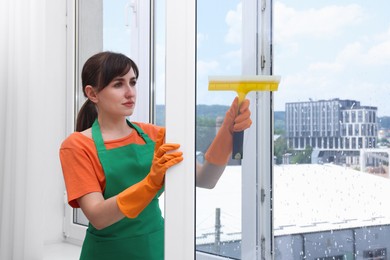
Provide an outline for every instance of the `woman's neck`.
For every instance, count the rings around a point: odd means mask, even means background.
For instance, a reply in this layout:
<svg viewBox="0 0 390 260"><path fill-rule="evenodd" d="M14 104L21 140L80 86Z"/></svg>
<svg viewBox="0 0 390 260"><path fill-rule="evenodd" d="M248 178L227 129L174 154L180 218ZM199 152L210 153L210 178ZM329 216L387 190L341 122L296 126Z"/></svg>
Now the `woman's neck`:
<svg viewBox="0 0 390 260"><path fill-rule="evenodd" d="M115 118L99 116L98 119L99 124L100 128L103 138L103 140L113 140L121 138L127 136L132 132L132 128L128 126L127 122L126 121L126 117Z"/></svg>

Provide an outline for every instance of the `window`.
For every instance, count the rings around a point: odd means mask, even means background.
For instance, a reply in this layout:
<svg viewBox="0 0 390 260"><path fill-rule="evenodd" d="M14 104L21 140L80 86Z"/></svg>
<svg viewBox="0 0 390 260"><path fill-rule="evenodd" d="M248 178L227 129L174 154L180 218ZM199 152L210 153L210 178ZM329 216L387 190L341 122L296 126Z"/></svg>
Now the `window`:
<svg viewBox="0 0 390 260"><path fill-rule="evenodd" d="M218 259L214 257L237 259L253 259L261 257L266 259L270 257L272 245L272 219L270 210L272 197L271 185L272 167L272 152L260 152L264 150L272 151L272 93L253 92L246 95L251 101L251 107L253 126L245 132L243 160L230 160L229 164L216 187L211 190L196 188L196 241L197 259ZM237 93L232 91L222 92L211 92L207 90L209 76L271 75L272 65L270 34L270 21L271 5L262 6L259 1L203 1L197 1L197 126L197 148L201 154L205 152L212 138L203 138L209 133L214 136L219 117L222 119ZM306 139L294 138L291 145L298 146ZM289 130L293 133L303 131L303 124ZM264 68L256 57L263 55L266 62ZM306 119L294 117L289 122L298 122L302 124ZM296 113L292 107L292 116ZM263 41L261 45L255 43ZM262 245L263 250L258 246Z"/></svg>
<svg viewBox="0 0 390 260"><path fill-rule="evenodd" d="M361 148L375 148L378 129L388 129L384 119L390 114L388 62L389 27L386 22L389 3L383 0L370 4L365 1L338 1L295 3L287 1L246 1L198 0L197 5L196 96L196 148L194 155L201 160L214 132L218 116L223 117L235 94L231 93L212 93L207 90L207 75L275 74L283 77L278 93L252 93L248 95L251 100L254 125L245 135L244 159L240 162L233 161L228 167L228 172L214 190L197 190L196 247L199 259L209 259L213 256L249 259L254 255L282 259L348 259L353 256L381 257L388 249L390 217L388 211L389 187L383 176L374 175L377 160L373 156L361 157ZM143 19L149 20L150 6L136 9L144 14L133 12L132 2L118 1L106 7L106 1L76 1L78 5L78 21L77 74L84 59L93 52L107 48L115 50L116 46L111 40L128 39L124 52L149 46L150 39L140 39L149 28ZM116 6L125 19L117 18L119 24L105 30L105 22L113 23L116 19L103 18ZM272 168L272 125L278 134L275 149L276 165ZM164 73L153 73L144 78L146 87L154 84L148 80L155 75L154 82L158 85ZM71 218L71 224L85 222L83 216L77 212ZM382 167L388 175L388 156L379 155ZM147 72L153 57L138 61ZM150 102L145 102L148 115L136 115L149 120ZM119 27L123 29L122 33L111 34L110 40L105 37ZM164 106L163 98L156 96L157 104ZM147 101L152 94L149 89L144 93ZM78 104L82 103L81 92L77 92ZM158 43L153 50L161 54ZM236 36L243 33L245 41ZM155 41L161 43L158 32ZM302 103L311 109L303 109ZM134 32L137 37L128 37ZM232 177L241 176L232 182ZM128 38L139 40L134 42Z"/></svg>
<svg viewBox="0 0 390 260"><path fill-rule="evenodd" d="M237 76L242 75L242 47L241 34L242 4L240 0L230 1L215 0L211 1L197 0L197 85L196 126L196 153L205 154L216 134L234 98L238 94L233 91L208 92L208 76ZM230 159L229 163L215 188L211 189L196 188L196 250L205 255L217 255L241 260L242 240L242 182L241 177L244 173L241 160Z"/></svg>
<svg viewBox="0 0 390 260"><path fill-rule="evenodd" d="M306 3L282 0L274 2L274 73L282 76L282 82L279 91L275 93L275 114L285 113L287 122L290 122L287 104L296 106L307 103L319 108L318 112L314 108L311 118L320 118L319 128L322 133L317 139L317 144L307 156L312 160L308 164L299 153L297 147L289 146L285 153L294 155L289 160L290 164L277 163L274 168L274 217L275 259L385 259L390 245L385 239L389 223L388 202L377 189L376 184L385 190L390 188L387 178L388 170L388 156L380 153L376 147L377 129L389 129L388 125L382 124L380 121L390 116L390 106L387 101L390 93L384 86L389 87L390 77L387 72L389 68L389 25L382 22L387 18L382 8L389 8L389 2L382 0L372 5L360 0L350 1L319 1ZM366 208L362 200L377 204L376 210ZM279 133L288 130L280 125L275 124L275 130ZM280 151L280 143L275 142L275 151ZM289 128L295 128L295 122L291 121ZM363 188L350 190L351 186ZM287 138L299 137L292 134Z"/></svg>
<svg viewBox="0 0 390 260"><path fill-rule="evenodd" d="M351 114L351 121L352 123L356 123L356 111L352 111Z"/></svg>
<svg viewBox="0 0 390 260"><path fill-rule="evenodd" d="M333 256L323 257L315 258L315 260L344 260L347 258L343 255L336 255L338 256Z"/></svg>
<svg viewBox="0 0 390 260"><path fill-rule="evenodd" d="M387 259L387 249L385 248L380 248L382 249L366 250L363 253L363 259L372 260L383 260Z"/></svg>
<svg viewBox="0 0 390 260"><path fill-rule="evenodd" d="M149 48L150 44L141 44L142 41L149 43L149 33L140 34L141 31L148 32L150 25L149 5L145 2L139 2L123 0L113 2L108 0L83 0L81 1L68 1L69 16L74 16L75 22L74 27L68 25L68 37L74 41L69 42L68 50L68 56L74 56L76 59L69 61L68 67L70 71L74 71L70 77L74 78L69 82L75 82L75 87L74 100L69 99L69 107L74 107L74 112L73 121L76 118L77 112L85 100L84 96L82 92L80 73L84 62L92 55L100 51L106 50L123 53L133 59L137 64L141 72L137 84L144 87L138 89L138 101L143 100L145 102L138 102L136 111L131 120L148 122L149 118L149 95L150 91L149 72ZM89 222L80 209L72 209L66 204L66 214L64 223L64 232L66 239L77 244L81 244L85 234L85 229ZM68 130L73 133L73 128ZM76 35L75 39L72 35Z"/></svg>

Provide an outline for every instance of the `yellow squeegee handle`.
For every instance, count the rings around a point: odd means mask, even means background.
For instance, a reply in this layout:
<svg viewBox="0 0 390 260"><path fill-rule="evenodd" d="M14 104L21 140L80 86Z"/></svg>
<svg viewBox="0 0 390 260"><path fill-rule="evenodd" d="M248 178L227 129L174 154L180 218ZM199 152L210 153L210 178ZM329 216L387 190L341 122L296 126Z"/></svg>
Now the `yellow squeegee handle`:
<svg viewBox="0 0 390 260"><path fill-rule="evenodd" d="M238 105L240 106L243 101L245 100L247 93L248 92L238 92L237 90L238 100Z"/></svg>

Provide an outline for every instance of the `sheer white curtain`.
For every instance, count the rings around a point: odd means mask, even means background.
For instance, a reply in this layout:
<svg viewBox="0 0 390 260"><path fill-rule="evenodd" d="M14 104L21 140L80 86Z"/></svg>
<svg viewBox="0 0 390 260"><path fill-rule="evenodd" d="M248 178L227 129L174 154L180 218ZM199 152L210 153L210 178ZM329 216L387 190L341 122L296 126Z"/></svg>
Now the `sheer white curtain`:
<svg viewBox="0 0 390 260"><path fill-rule="evenodd" d="M0 260L25 259L42 259L44 243L60 238L61 222L49 218L56 214L61 215L61 201L54 207L57 213L48 213L54 203L63 191L60 182L59 174L58 150L60 141L64 134L63 116L59 113L64 113L65 101L64 93L65 77L60 77L66 73L57 71L59 63L65 60L65 47L61 54L56 52L62 44L56 45L55 41L64 40L57 37L59 29L65 34L65 18L56 18L49 11L48 6L63 5L62 15L65 17L65 4L61 4L59 0L1 0L0 5L0 30L1 34L0 47ZM57 192L53 192L49 187L59 187ZM63 27L53 28L53 27L61 23ZM58 236L51 233L53 228ZM55 19L63 19L59 22Z"/></svg>

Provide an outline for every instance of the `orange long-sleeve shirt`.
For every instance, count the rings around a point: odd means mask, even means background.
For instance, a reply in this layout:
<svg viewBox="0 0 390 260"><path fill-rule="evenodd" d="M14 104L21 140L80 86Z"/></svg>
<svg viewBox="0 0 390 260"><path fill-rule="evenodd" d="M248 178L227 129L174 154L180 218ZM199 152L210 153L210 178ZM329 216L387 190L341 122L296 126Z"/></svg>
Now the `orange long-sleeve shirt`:
<svg viewBox="0 0 390 260"><path fill-rule="evenodd" d="M79 132L73 132L62 144L60 150L60 159L68 198L68 202L71 207L78 208L77 199L91 192L99 192L103 193L106 184L104 171L100 163L94 141L90 138ZM141 136L139 136L135 130L131 134L123 138L107 141L104 142L107 149L115 148L134 143L135 144L141 144L145 143ZM150 124L140 123L135 123L148 135L151 140L156 141L157 136L159 128L161 127Z"/></svg>

